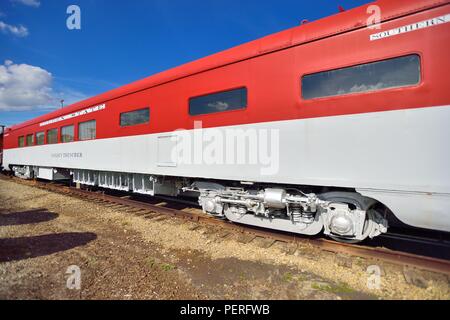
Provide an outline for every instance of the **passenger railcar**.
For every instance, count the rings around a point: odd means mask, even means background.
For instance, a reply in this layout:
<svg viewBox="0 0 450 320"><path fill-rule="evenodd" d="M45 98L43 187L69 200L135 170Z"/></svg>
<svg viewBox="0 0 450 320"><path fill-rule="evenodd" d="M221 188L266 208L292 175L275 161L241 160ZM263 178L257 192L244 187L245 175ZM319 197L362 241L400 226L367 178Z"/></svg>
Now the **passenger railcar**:
<svg viewBox="0 0 450 320"><path fill-rule="evenodd" d="M153 195L196 195L205 212L241 223L311 235L322 232L340 241L360 241L386 232L390 215L411 226L450 232L450 153L447 140L450 136L450 58L450 1L428 0L419 1L399 0L376 2L269 36L147 78L6 129L3 167L24 178L71 179L77 183ZM380 24L367 26L374 5L381 10Z"/></svg>

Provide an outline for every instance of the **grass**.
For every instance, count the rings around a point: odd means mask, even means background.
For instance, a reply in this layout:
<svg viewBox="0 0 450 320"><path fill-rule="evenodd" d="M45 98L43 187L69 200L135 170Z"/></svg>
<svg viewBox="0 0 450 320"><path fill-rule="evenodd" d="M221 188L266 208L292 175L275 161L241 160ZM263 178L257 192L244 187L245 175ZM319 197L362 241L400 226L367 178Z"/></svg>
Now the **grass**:
<svg viewBox="0 0 450 320"><path fill-rule="evenodd" d="M161 267L162 270L168 272L166 271L171 271L177 268L173 265L169 264L162 264Z"/></svg>
<svg viewBox="0 0 450 320"><path fill-rule="evenodd" d="M354 290L346 284L344 283L340 283L333 285L325 284L313 283L311 288L325 292L337 294L350 293L354 292Z"/></svg>
<svg viewBox="0 0 450 320"><path fill-rule="evenodd" d="M162 270L167 272L176 269L176 266L166 263L159 263L153 258L148 258L146 262L147 266L151 269L158 267Z"/></svg>
<svg viewBox="0 0 450 320"><path fill-rule="evenodd" d="M302 274L298 274L294 275L290 272L287 272L283 274L282 279L285 282L291 282L295 281L300 282L308 280L306 276Z"/></svg>
<svg viewBox="0 0 450 320"><path fill-rule="evenodd" d="M355 263L357 266L364 267L366 263L365 259L358 257L355 259Z"/></svg>
<svg viewBox="0 0 450 320"><path fill-rule="evenodd" d="M94 257L88 257L88 264L94 266L98 264L98 260Z"/></svg>
<svg viewBox="0 0 450 320"><path fill-rule="evenodd" d="M147 262L146 260L148 266L150 269L155 268L153 267L157 264L156 263L155 259L151 258L149 258L148 260L147 258Z"/></svg>
<svg viewBox="0 0 450 320"><path fill-rule="evenodd" d="M287 272L285 273L284 273L282 277L283 281L288 282L292 282L294 280L294 276L291 274L293 273Z"/></svg>

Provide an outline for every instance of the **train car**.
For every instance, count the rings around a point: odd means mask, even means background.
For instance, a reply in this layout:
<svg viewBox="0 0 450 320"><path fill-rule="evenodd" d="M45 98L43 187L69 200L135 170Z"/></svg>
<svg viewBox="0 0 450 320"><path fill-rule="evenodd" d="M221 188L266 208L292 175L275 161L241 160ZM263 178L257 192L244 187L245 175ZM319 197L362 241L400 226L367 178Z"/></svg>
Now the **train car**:
<svg viewBox="0 0 450 320"><path fill-rule="evenodd" d="M339 241L356 242L375 237L387 231L389 220L396 218L408 226L450 232L450 153L447 143L450 132L450 58L450 2L442 0L399 1L376 1L317 21L304 24L161 73L72 105L7 129L5 136L3 167L20 177L52 180L69 179L80 184L151 195L196 196L205 213L239 223L309 235L323 233Z"/></svg>

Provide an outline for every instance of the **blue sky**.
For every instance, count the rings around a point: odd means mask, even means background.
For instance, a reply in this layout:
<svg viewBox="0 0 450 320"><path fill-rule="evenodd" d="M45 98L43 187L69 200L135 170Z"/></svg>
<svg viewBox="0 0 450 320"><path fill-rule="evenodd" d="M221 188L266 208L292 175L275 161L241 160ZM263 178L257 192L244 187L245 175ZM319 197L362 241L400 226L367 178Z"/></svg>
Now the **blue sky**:
<svg viewBox="0 0 450 320"><path fill-rule="evenodd" d="M68 103L92 96L170 68L297 25L304 19L313 21L338 12L338 5L348 9L370 2L354 0L320 0L310 1L288 0L130 0L126 1L96 0L0 0L0 91L0 124L12 125L40 115L58 106L58 101L63 98ZM66 26L67 6L77 4L81 10L81 30L68 30Z"/></svg>

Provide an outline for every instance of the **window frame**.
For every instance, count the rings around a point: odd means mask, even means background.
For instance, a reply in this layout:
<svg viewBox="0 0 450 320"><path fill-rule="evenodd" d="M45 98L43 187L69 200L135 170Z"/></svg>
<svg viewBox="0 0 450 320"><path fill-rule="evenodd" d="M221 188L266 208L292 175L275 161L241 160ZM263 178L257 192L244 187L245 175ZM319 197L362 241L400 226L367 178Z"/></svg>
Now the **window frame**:
<svg viewBox="0 0 450 320"><path fill-rule="evenodd" d="M249 104L249 90L247 86L240 86L232 88L218 91L208 92L210 93L208 93L190 97L188 99L187 107L188 115L191 117L195 117L206 116L210 115L221 114L229 112L235 112L244 111L248 108ZM246 105L243 107L236 109L220 111L213 112L207 113L195 114L191 114L191 101L194 99L205 97L212 95L240 90L245 88L246 96Z"/></svg>
<svg viewBox="0 0 450 320"><path fill-rule="evenodd" d="M25 145L26 147L30 147L35 145L35 138L34 133L30 133L32 134L26 134L25 137ZM28 144L28 137L30 137L30 135L32 139L31 144Z"/></svg>
<svg viewBox="0 0 450 320"><path fill-rule="evenodd" d="M322 100L329 99L337 99L351 96L356 95L360 95L371 94L401 89L409 89L407 90L418 88L424 84L423 63L423 55L419 52L413 51L415 52L410 52L399 55L389 56L375 60L368 60L350 64L345 65L330 69L321 69L317 71L304 73L300 77L300 87L299 85L300 93L299 95L302 102L306 102ZM365 91L355 92L326 96L317 97L311 98L304 98L303 93L303 78L307 76L316 74L350 68L375 63L411 56L416 55L419 59L419 80L417 83L409 85L404 85L392 87L377 89Z"/></svg>
<svg viewBox="0 0 450 320"><path fill-rule="evenodd" d="M147 125L150 124L151 120L151 111L150 107L146 107L137 109L134 110L121 112L119 115L119 127L122 128L127 128L137 126ZM144 111L142 110L148 110L148 121L141 123L134 124L128 125L122 125L122 115L140 111Z"/></svg>
<svg viewBox="0 0 450 320"><path fill-rule="evenodd" d="M21 148L25 147L25 136L23 135L21 136L19 136L18 139L18 147ZM21 140L22 138L22 142L21 144Z"/></svg>
<svg viewBox="0 0 450 320"><path fill-rule="evenodd" d="M96 140L97 138L97 123L96 119L90 119L92 120L81 121L83 122L78 122L77 128L78 132L77 137L77 141L87 141ZM85 139L81 139L80 136L81 132L80 127L80 125L87 123L89 123L90 122L95 122L95 137L93 138Z"/></svg>
<svg viewBox="0 0 450 320"><path fill-rule="evenodd" d="M54 128L46 130L45 140L45 144L49 145L58 144L59 142L59 129L57 128ZM55 131L56 129L56 142L50 143L49 144L49 140L48 137L49 139L48 133L51 131Z"/></svg>
<svg viewBox="0 0 450 320"><path fill-rule="evenodd" d="M35 144L36 146L45 145L46 143L46 132L44 131L39 131L41 132L36 132L35 135ZM42 144L38 144L38 134L42 134L41 133L43 134L43 142Z"/></svg>
<svg viewBox="0 0 450 320"><path fill-rule="evenodd" d="M60 127L59 133L60 137L60 142L63 143L68 143L75 142L75 125L73 124L69 124L71 125L68 125ZM72 127L73 129L72 141L63 141L63 129L68 127Z"/></svg>

